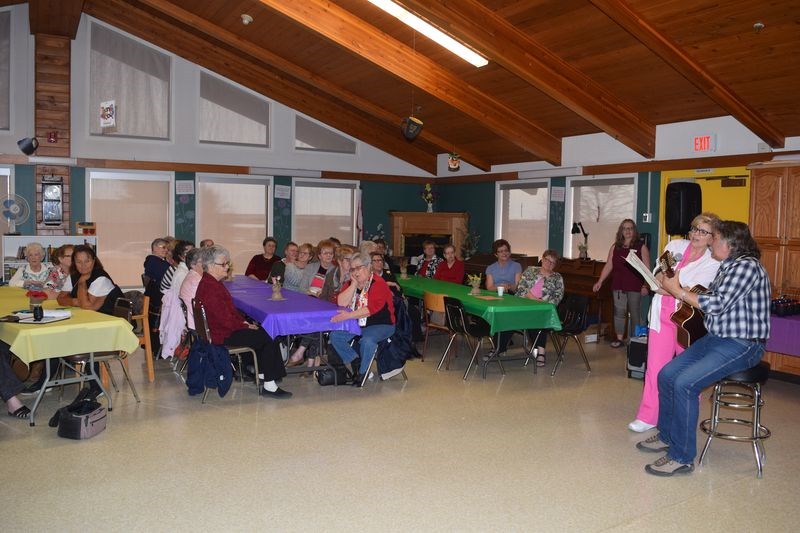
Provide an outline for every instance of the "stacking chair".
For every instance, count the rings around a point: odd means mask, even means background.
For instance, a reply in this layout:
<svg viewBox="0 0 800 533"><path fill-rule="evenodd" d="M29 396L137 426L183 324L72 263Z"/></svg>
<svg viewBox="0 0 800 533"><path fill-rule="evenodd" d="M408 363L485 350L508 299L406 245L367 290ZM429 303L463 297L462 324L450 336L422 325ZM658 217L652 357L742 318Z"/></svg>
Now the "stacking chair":
<svg viewBox="0 0 800 533"><path fill-rule="evenodd" d="M133 382L129 374L127 358L129 354L124 351L111 351L109 352L97 352L94 356L94 361L104 366L114 389L118 392L119 390L110 366L110 361L119 361L122 370L125 378L137 402L140 403L140 398ZM115 304L113 311L114 316L121 318L130 323L132 304L130 300L123 298L119 298ZM85 366L89 360L88 354L80 354L62 358L62 378L65 369L65 365L75 369L74 366ZM82 382L78 384L82 387Z"/></svg>
<svg viewBox="0 0 800 533"><path fill-rule="evenodd" d="M154 382L154 368L152 347L150 326L148 316L149 318L150 296L144 296L142 313L131 316L131 320L137 321L140 325L140 329L141 333L137 334L139 340L140 346L144 349L149 381ZM129 302L130 300L125 300Z"/></svg>
<svg viewBox="0 0 800 533"><path fill-rule="evenodd" d="M445 296L444 301L449 324L451 322L469 339L475 339L475 344L471 359L465 372L463 379L466 380L472 367L476 360L479 351L483 343L483 339L488 339L494 350L494 342L491 335L489 323L480 317L467 313L464 309L463 304L460 300L450 297ZM499 359L495 359L499 365L503 373L505 373L504 367ZM486 365L484 365L483 375L484 379L486 375Z"/></svg>
<svg viewBox="0 0 800 533"><path fill-rule="evenodd" d="M236 357L238 363L240 382L244 383L244 367L242 358L242 354L250 352L252 354L255 374L256 391L260 394L259 372L257 356L253 348L245 347L230 346L224 345L231 357ZM203 304L193 299L193 315L195 323L195 330L199 339L212 344L211 333L208 324L206 312ZM203 396L202 403L206 403L205 402L209 389L206 389Z"/></svg>
<svg viewBox="0 0 800 533"><path fill-rule="evenodd" d="M378 343L370 358L370 362L367 370L361 377L361 382L359 386L362 387L364 386L369 376L372 365L376 363L377 356L380 350L392 342L391 337L387 339ZM404 368L400 373L405 381L408 381L408 378Z"/></svg>
<svg viewBox="0 0 800 533"><path fill-rule="evenodd" d="M557 359L550 376L555 376L560 364L564 362L564 352L569 339L574 339L578 347L585 364L587 372L592 372L585 352L579 337L587 329L587 312L589 304L589 296L567 293L559 306L559 314L562 325L561 331L553 331L551 335L552 340L557 353Z"/></svg>
<svg viewBox="0 0 800 533"><path fill-rule="evenodd" d="M425 353L427 349L428 339L431 329L442 331L449 333L450 331L446 324L437 323L431 320L430 313L441 313L440 317L445 315L444 295L425 291L423 295L423 318L426 329L421 359L424 362Z"/></svg>
<svg viewBox="0 0 800 533"><path fill-rule="evenodd" d="M447 346L438 365L437 370L441 370L442 365L445 364L445 368L449 369L451 357L449 357L450 350L456 338L460 336L465 339L470 350L472 350L472 345L470 337L466 330L464 312L460 301L456 299L447 297L442 297L445 304L445 317L447 326L450 333L450 338Z"/></svg>

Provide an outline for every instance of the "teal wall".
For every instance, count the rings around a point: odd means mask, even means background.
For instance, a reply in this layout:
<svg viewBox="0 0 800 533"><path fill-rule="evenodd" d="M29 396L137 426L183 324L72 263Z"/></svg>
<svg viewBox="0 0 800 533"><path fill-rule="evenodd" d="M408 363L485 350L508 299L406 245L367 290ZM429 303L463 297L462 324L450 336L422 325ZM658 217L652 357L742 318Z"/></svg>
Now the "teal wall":
<svg viewBox="0 0 800 533"><path fill-rule="evenodd" d="M651 238L650 253L651 251L651 267L654 266L658 251L662 249L664 245L658 242L659 236L660 205L659 196L661 177L660 172L640 172L637 177L637 217L636 222L639 233L649 233ZM651 223L646 223L642 222L642 214L648 211L647 203L648 181L648 176L650 179L650 193L651 191L650 212L652 214Z"/></svg>
<svg viewBox="0 0 800 533"><path fill-rule="evenodd" d="M72 234L76 232L76 222L81 222L86 221L86 188L87 188L85 167L72 167L70 170L70 204L71 218L70 222L71 226L68 233Z"/></svg>
<svg viewBox="0 0 800 533"><path fill-rule="evenodd" d="M548 248L556 250L561 255L563 255L564 229L565 217L565 201L550 201L549 203L549 225ZM566 177L551 178L551 187L566 187Z"/></svg>
<svg viewBox="0 0 800 533"><path fill-rule="evenodd" d="M491 245L494 240L495 204L495 182L482 182L458 184L448 184L441 186L441 193L436 210L454 212L467 212L469 216L469 231L477 233L480 237L477 244L479 252L487 252L491 250Z"/></svg>
<svg viewBox="0 0 800 533"><path fill-rule="evenodd" d="M416 184L365 181L361 183L362 201L363 239L379 233L378 225L382 226L385 240L390 243L392 238L388 211L425 211L427 207L425 202L420 198L421 186ZM433 189L440 193L440 199L434 203L434 210L447 210L440 207L442 191L440 186Z"/></svg>
<svg viewBox="0 0 800 533"><path fill-rule="evenodd" d="M175 217L174 224L175 238L191 242L195 242L196 226L196 196L197 190L195 185L195 194L191 195L187 194L180 195L176 194L174 200L175 203L174 208ZM195 173L191 172L175 172L176 187L178 181L195 181Z"/></svg>
<svg viewBox="0 0 800 533"><path fill-rule="evenodd" d="M284 247L287 242L291 240L291 232L292 228L291 223L291 199L285 199L273 198L273 223L272 236L278 241L278 254L282 256ZM274 176L273 185L280 185L291 186L293 178L284 176Z"/></svg>

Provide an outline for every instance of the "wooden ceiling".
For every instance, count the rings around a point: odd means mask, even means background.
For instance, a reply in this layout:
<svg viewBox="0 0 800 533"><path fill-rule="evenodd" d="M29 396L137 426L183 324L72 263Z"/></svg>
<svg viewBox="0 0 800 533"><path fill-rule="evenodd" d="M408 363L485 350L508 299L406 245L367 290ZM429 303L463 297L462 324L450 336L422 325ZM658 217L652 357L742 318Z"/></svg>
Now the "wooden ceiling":
<svg viewBox="0 0 800 533"><path fill-rule="evenodd" d="M648 159L655 156L655 125L731 114L772 147L782 147L786 136L800 136L800 3L796 0L402 0L398 1L490 59L487 66L476 69L363 0L31 0L31 27L36 31L59 33L52 20L65 20L61 35L72 33L76 9L144 39L319 120L429 172L435 172L437 153L457 151L465 161L487 171L492 165L542 160L560 164L562 137L605 132ZM398 124L411 113L425 122L422 134L413 142L404 141ZM253 23L243 26L240 14L252 15ZM49 9L61 9L65 17L55 18ZM760 20L765 28L757 33L752 26Z"/></svg>

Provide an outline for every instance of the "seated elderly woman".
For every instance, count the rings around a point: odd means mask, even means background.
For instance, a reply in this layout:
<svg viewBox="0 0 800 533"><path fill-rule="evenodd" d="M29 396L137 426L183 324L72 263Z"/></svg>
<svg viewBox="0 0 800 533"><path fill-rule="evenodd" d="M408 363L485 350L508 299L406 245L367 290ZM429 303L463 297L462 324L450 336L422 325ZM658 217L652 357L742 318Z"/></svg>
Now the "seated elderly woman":
<svg viewBox="0 0 800 533"><path fill-rule="evenodd" d="M284 288L297 292L308 293L312 277L317 271L319 266L318 262L314 261L314 247L309 243L305 243L299 246L298 257L294 262L286 265L285 273L283 281Z"/></svg>
<svg viewBox="0 0 800 533"><path fill-rule="evenodd" d="M273 278L278 278L283 281L285 274L286 265L295 262L298 256L299 248L295 242L289 241L284 248L284 256L281 260L274 263L267 279L268 283L272 283Z"/></svg>
<svg viewBox="0 0 800 533"><path fill-rule="evenodd" d="M6 404L7 412L10 417L22 419L28 417L31 411L16 396L23 391L24 385L13 372L9 363L10 349L9 345L0 340L0 397Z"/></svg>
<svg viewBox="0 0 800 533"><path fill-rule="evenodd" d="M61 246L53 252L51 259L53 266L50 270L49 278L45 283L45 293L46 291L51 299L56 299L70 273L74 248L73 244L66 244Z"/></svg>
<svg viewBox="0 0 800 533"><path fill-rule="evenodd" d="M259 392L265 396L280 399L290 398L292 394L278 387L276 380L283 378L286 374L281 355L276 342L258 325L247 321L235 307L231 295L221 281L227 277L230 266L230 254L224 247L216 245L202 250L202 263L204 272L196 291L195 300L204 305L213 344L243 346L252 348L256 354L259 370L259 378L263 380L263 389Z"/></svg>
<svg viewBox="0 0 800 533"><path fill-rule="evenodd" d="M25 255L27 264L18 269L9 281L9 286L37 290L43 290L51 272L51 268L42 263L46 253L41 244L37 242L30 242L25 249Z"/></svg>
<svg viewBox="0 0 800 533"><path fill-rule="evenodd" d="M341 292L344 283L350 279L350 259L357 249L349 245L340 245L336 251L336 256L337 264L327 272L320 299L336 303L339 292Z"/></svg>
<svg viewBox="0 0 800 533"><path fill-rule="evenodd" d="M509 242L504 239L499 239L493 242L492 248L493 254L497 257L497 261L493 263L486 268L486 281L485 283L487 290L495 290L499 287L503 287L506 293L513 293L516 289L517 285L520 280L522 270L520 264L510 259L511 253L511 248Z"/></svg>
<svg viewBox="0 0 800 533"><path fill-rule="evenodd" d="M335 244L327 238L318 243L317 250L318 261L316 271L311 271L312 276L310 280L309 289L310 294L318 297L321 293L324 285L327 272L334 267Z"/></svg>
<svg viewBox="0 0 800 533"><path fill-rule="evenodd" d="M251 278L263 281L267 280L270 273L275 263L280 261L281 257L276 254L277 242L273 237L267 237L262 241L263 250L263 254L257 254L251 259L245 271L245 275Z"/></svg>
<svg viewBox="0 0 800 533"><path fill-rule="evenodd" d="M180 285L179 296L185 306L187 312L186 319L188 329L193 330L195 329L194 319L192 309L192 301L195 298L197 289L203 274L202 256L201 252L203 248L196 248L189 251L186 258L186 262L188 269L187 273Z"/></svg>
<svg viewBox="0 0 800 533"><path fill-rule="evenodd" d="M94 249L88 245L77 245L73 251L71 273L65 282L57 298L58 303L63 306L69 306L96 311L109 315L113 315L115 305L118 298L123 297L122 291L113 281L109 274L104 270L103 266ZM92 380L89 383L89 392L95 396L102 391L96 381ZM95 373L99 372L96 362Z"/></svg>
<svg viewBox="0 0 800 533"><path fill-rule="evenodd" d="M185 264L185 258L188 251L194 248L194 243L184 240L176 240L174 246L171 251L172 260L172 264L162 278L160 289L161 293L165 294L172 286L176 272L181 271L181 281L188 271L188 269Z"/></svg>
<svg viewBox="0 0 800 533"><path fill-rule="evenodd" d="M557 307L564 295L564 282L560 273L554 271L559 262L559 253L552 249L548 249L543 252L540 266L527 268L523 273L516 292L517 297L533 299L551 303ZM545 365L545 350L547 337L549 330L527 330L527 334L537 349L536 365L541 367ZM504 351L509 341L505 340L505 344L499 352Z"/></svg>
<svg viewBox="0 0 800 533"><path fill-rule="evenodd" d="M340 311L330 319L335 323L350 319L358 319L361 330L359 346L361 360L360 367L354 381L354 386L360 386L362 376L368 372L370 363L378 343L392 336L395 330L395 319L392 293L385 281L371 271L369 257L356 252L351 259L350 280L346 282L337 299L340 306L349 308L345 311ZM350 364L358 355L349 343L356 335L345 331L331 331L330 341L343 362L352 371Z"/></svg>
<svg viewBox="0 0 800 533"><path fill-rule="evenodd" d="M444 260L438 264L434 275L434 279L445 281L458 284L464 284L465 266L463 261L459 260L456 256L455 246L452 244L447 244L443 250Z"/></svg>

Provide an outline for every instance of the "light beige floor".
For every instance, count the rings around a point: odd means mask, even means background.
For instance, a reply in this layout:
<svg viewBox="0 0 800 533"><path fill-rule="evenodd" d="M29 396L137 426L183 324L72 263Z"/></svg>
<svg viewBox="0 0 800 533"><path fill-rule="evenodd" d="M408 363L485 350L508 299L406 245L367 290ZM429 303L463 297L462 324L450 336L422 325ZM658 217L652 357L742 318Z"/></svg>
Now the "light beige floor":
<svg viewBox="0 0 800 533"><path fill-rule="evenodd" d="M757 480L752 452L746 443L714 442L708 463L689 476L663 479L644 474L643 466L655 458L633 448L640 436L625 429L635 412L643 382L626 378L623 352L599 343L587 345L593 373L587 374L573 346L566 364L553 379L541 370L537 376L517 363L509 364L504 377L493 367L485 381L475 374L465 383L461 378L466 362L462 354L451 371L436 373L435 354L442 353L442 337L433 340L428 361L408 363L409 381L370 382L365 389L320 387L310 378L288 377L283 386L296 396L285 402L258 398L253 385L234 386L227 398L211 397L206 405L191 397L166 362L159 362L156 383L145 383L141 354L137 354L136 382L143 400L138 406L127 388L116 394L108 430L90 441L61 440L46 422L58 404L58 393L47 393L36 428L4 416L0 417L0 528L4 531L598 531L797 531L796 511L800 474L797 458L799 385L772 380L766 384L763 421L774 433L766 443L765 477ZM702 414L710 410L705 399Z"/></svg>

